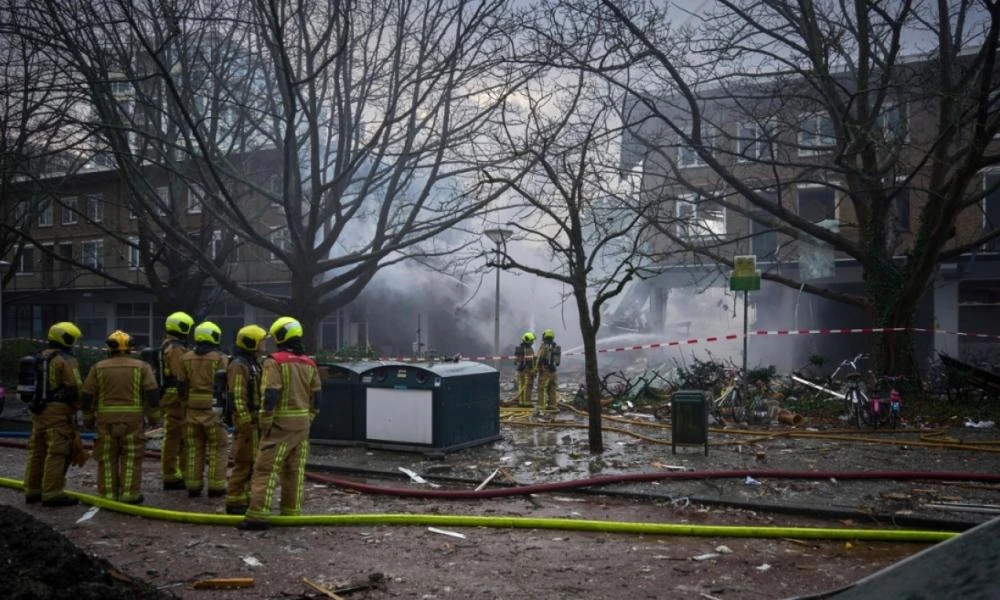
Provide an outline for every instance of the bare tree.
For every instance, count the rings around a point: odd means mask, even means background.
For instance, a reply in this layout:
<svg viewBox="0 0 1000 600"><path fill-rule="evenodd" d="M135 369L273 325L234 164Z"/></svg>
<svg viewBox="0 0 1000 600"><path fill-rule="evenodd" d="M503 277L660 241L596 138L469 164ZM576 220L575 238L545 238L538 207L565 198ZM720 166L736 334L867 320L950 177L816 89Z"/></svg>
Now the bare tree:
<svg viewBox="0 0 1000 600"><path fill-rule="evenodd" d="M44 2L50 34L57 37L83 77L101 117L100 126L129 185L140 214L171 247L234 296L273 313L294 314L305 322L310 346L320 318L355 298L380 269L412 256L437 257L464 245L461 223L483 210L498 193L480 180L480 167L497 159L487 134L497 121L491 116L523 75L507 67L506 4L503 0L401 2L261 2L234 0L225 3L104 1L90 3ZM255 280L290 280L289 291L252 285L232 272L224 258L205 252L203 239L178 233L176 202L166 212L143 175L149 161L189 187L192 181L205 191L203 222L224 226L226 240L261 260ZM156 107L157 127L122 117L121 102L109 89L112 69L92 70L110 39L116 41L119 69L130 51L144 57L125 78ZM274 177L263 179L236 158L268 152ZM216 92L207 100L197 93L208 85ZM226 114L230 130L211 123Z"/></svg>
<svg viewBox="0 0 1000 600"><path fill-rule="evenodd" d="M24 234L48 209L43 198L19 196L16 191L24 182L69 171L77 161L76 149L80 144L80 136L68 128L70 107L78 100L78 95L60 79L59 72L45 46L30 38L19 35L22 16L14 9L23 3L7 0L2 10L4 18L0 26L0 212L3 218L0 227L0 256L10 256L16 264L30 241ZM6 273L5 280L15 275L12 269Z"/></svg>
<svg viewBox="0 0 1000 600"><path fill-rule="evenodd" d="M514 155L535 165L525 174L504 178L499 170L491 176L510 186L514 197L506 213L512 237L544 249L532 258L517 258L510 252L505 239L499 257L499 268L517 270L564 284L578 312L580 332L583 340L590 452L603 452L601 395L597 345L603 307L635 279L652 276L654 259L649 250L653 205L638 207L634 197L638 192L638 179L622 176L619 166L622 127L620 94L585 71L551 69L535 87L526 87L517 100L508 103L505 115L506 142ZM539 56L552 56L549 35L556 23L546 22L544 14L536 24L533 44ZM594 46L581 51L592 53L596 62L602 50Z"/></svg>
<svg viewBox="0 0 1000 600"><path fill-rule="evenodd" d="M982 171L999 162L992 140L1000 129L996 59L1000 22L992 4L968 0L956 3L858 2L847 6L773 0L720 0L710 10L668 16L658 3L602 0L600 8L586 7L604 23L603 38L618 58L592 70L628 95L631 155L645 162L648 192L666 203L725 210L741 217L745 235L757 227L781 233L793 251L816 239L857 262L863 271L864 294L846 293L781 272L765 272L764 278L866 309L877 327L911 327L916 307L941 262L978 249L1000 236L1000 228L957 239L956 226L968 212L981 213L985 190L979 185ZM740 240L715 236L728 244L705 244L706 235L678 235L677 227L659 227L676 248L719 264L729 264ZM915 366L911 339L897 334L877 340L876 366L886 372L908 372ZM809 185L831 192L835 206L815 202L818 214L808 214L795 190ZM582 2L553 2L545 11L584 10ZM839 232L818 221L838 215ZM686 34L686 43L679 43L676 34Z"/></svg>

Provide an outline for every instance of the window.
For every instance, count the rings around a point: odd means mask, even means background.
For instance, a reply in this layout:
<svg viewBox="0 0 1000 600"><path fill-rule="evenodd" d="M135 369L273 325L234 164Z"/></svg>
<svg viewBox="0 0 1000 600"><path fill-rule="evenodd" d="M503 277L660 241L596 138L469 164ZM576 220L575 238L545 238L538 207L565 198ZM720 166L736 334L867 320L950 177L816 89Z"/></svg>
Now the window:
<svg viewBox="0 0 1000 600"><path fill-rule="evenodd" d="M216 258L221 254L222 250L222 232L219 230L214 230L212 234L210 251L210 255L212 259Z"/></svg>
<svg viewBox="0 0 1000 600"><path fill-rule="evenodd" d="M698 154L693 146L686 145L683 140L679 140L677 151L677 166L681 168L686 168L704 166L705 162ZM703 147L709 149L712 147L714 137L709 131L708 127L703 127L702 134L702 139Z"/></svg>
<svg viewBox="0 0 1000 600"><path fill-rule="evenodd" d="M95 269L103 269L103 240L90 240L81 242L81 255L80 262L85 266Z"/></svg>
<svg viewBox="0 0 1000 600"><path fill-rule="evenodd" d="M822 112L803 116L798 135L798 152L800 156L817 154L830 148L835 144L835 138L832 121L827 113Z"/></svg>
<svg viewBox="0 0 1000 600"><path fill-rule="evenodd" d="M15 274L19 275L29 275L33 273L34 265L34 248L26 246L22 248L22 249L17 262Z"/></svg>
<svg viewBox="0 0 1000 600"><path fill-rule="evenodd" d="M111 90L112 94L117 97L127 97L133 95L134 91L130 81L123 79L118 79L110 81Z"/></svg>
<svg viewBox="0 0 1000 600"><path fill-rule="evenodd" d="M694 240L714 238L726 235L726 215L724 207L720 206L715 202L705 199L685 199L677 201L675 206L679 237L686 240Z"/></svg>
<svg viewBox="0 0 1000 600"><path fill-rule="evenodd" d="M136 236L129 236L126 243L125 252L127 267L134 270L141 268L142 263L139 245L139 238Z"/></svg>
<svg viewBox="0 0 1000 600"><path fill-rule="evenodd" d="M103 199L102 194L98 193L93 194L88 194L86 197L86 206L87 216L89 220L95 223L99 223L103 221L103 216L104 212L103 207Z"/></svg>
<svg viewBox="0 0 1000 600"><path fill-rule="evenodd" d="M772 214L762 211L755 211L750 218L751 248L751 253L757 256L761 261L777 261L777 253L779 248L777 231L762 222L766 220L773 222L774 218ZM759 190L760 194L769 198L771 204L778 205L778 194L774 189Z"/></svg>
<svg viewBox="0 0 1000 600"><path fill-rule="evenodd" d="M129 333L137 347L149 346L151 338L150 332L151 322L151 307L149 303L117 303L116 308L116 327Z"/></svg>
<svg viewBox="0 0 1000 600"><path fill-rule="evenodd" d="M898 189L892 198L893 205L893 209L891 213L892 222L894 230L898 232L911 231L910 220L911 216L910 197L910 189Z"/></svg>
<svg viewBox="0 0 1000 600"><path fill-rule="evenodd" d="M188 188L187 193L188 199L187 208L187 212L191 214L200 214L202 211L202 205L205 194L204 188L197 184L192 183Z"/></svg>
<svg viewBox="0 0 1000 600"><path fill-rule="evenodd" d="M78 222L77 207L77 197L75 196L63 197L61 201L62 207L61 224L66 225L76 224Z"/></svg>
<svg viewBox="0 0 1000 600"><path fill-rule="evenodd" d="M169 187L165 186L156 187L156 192L158 208L158 213L162 216L166 215L168 210L172 207Z"/></svg>
<svg viewBox="0 0 1000 600"><path fill-rule="evenodd" d="M985 196L983 202L983 229L982 233L985 235L993 232L1000 227L1000 172L986 173L984 179L984 188ZM990 252L1000 252L1000 240L995 239L986 243L984 250Z"/></svg>
<svg viewBox="0 0 1000 600"><path fill-rule="evenodd" d="M886 141L891 144L896 144L908 141L909 137L908 126L907 104L901 103L884 105L882 112L878 116L879 126Z"/></svg>
<svg viewBox="0 0 1000 600"><path fill-rule="evenodd" d="M41 227L53 226L53 209L52 202L47 199L42 201L39 203L38 214L38 226Z"/></svg>
<svg viewBox="0 0 1000 600"><path fill-rule="evenodd" d="M772 157L772 146L773 132L770 126L754 123L740 123L737 129L737 146L738 162L751 162L762 158L766 159Z"/></svg>
<svg viewBox="0 0 1000 600"><path fill-rule="evenodd" d="M820 187L800 187L798 191L798 212L799 216L814 223L836 218L835 192L832 188Z"/></svg>
<svg viewBox="0 0 1000 600"><path fill-rule="evenodd" d="M291 250L291 241L288 228L284 226L271 230L270 235L269 235L271 243L278 247L282 250L287 251ZM280 260L276 254L270 252L269 260L275 262Z"/></svg>

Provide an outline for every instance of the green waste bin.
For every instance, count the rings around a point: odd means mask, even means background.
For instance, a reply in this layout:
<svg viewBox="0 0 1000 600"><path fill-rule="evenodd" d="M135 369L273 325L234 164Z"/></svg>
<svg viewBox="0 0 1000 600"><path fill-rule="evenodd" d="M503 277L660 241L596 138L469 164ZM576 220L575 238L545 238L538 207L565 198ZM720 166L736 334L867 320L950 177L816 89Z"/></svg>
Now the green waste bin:
<svg viewBox="0 0 1000 600"><path fill-rule="evenodd" d="M672 397L672 434L671 438L672 452L676 454L676 445L704 445L705 456L708 456L708 398L706 392L697 390L681 390L674 393Z"/></svg>

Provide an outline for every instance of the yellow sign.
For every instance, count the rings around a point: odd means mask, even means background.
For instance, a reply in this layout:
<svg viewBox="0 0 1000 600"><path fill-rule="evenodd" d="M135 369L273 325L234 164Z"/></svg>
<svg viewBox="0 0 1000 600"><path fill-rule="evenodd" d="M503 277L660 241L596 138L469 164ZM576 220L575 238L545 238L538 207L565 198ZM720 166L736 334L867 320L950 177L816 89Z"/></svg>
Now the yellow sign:
<svg viewBox="0 0 1000 600"><path fill-rule="evenodd" d="M733 268L732 277L750 277L755 275L757 271L755 255L743 255L739 256L735 256L733 262Z"/></svg>

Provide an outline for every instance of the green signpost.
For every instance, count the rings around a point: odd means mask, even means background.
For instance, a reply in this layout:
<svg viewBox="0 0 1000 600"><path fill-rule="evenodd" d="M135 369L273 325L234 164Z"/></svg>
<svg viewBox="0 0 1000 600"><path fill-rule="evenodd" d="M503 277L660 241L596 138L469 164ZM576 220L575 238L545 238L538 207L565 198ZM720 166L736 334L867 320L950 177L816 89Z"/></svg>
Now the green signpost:
<svg viewBox="0 0 1000 600"><path fill-rule="evenodd" d="M742 255L734 257L732 273L730 279L730 290L743 292L744 309L742 370L745 384L747 368L748 331L748 291L760 291L761 281L760 273L756 267L756 255Z"/></svg>

